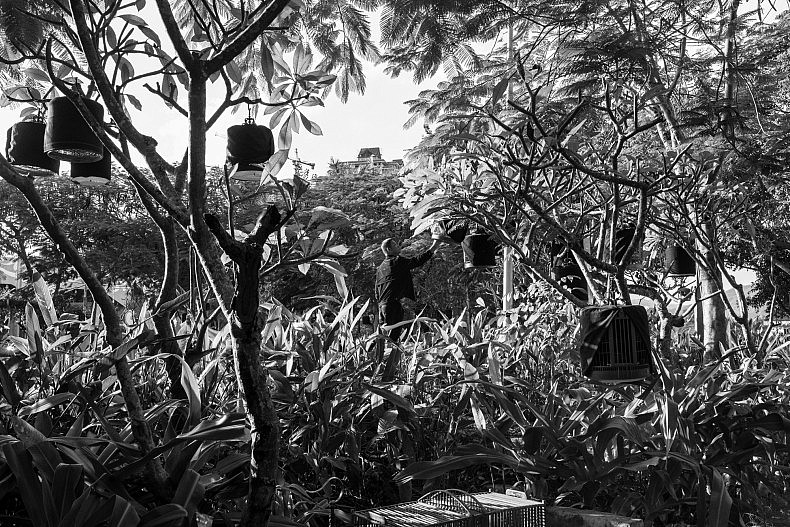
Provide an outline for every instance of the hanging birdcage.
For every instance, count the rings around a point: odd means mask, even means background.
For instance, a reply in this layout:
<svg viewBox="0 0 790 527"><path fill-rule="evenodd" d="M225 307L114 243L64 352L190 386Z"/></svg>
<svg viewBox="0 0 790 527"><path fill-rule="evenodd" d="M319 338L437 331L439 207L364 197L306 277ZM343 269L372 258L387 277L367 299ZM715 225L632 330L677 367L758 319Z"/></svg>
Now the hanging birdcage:
<svg viewBox="0 0 790 527"><path fill-rule="evenodd" d="M461 244L464 256L464 265L466 269L475 268L490 268L496 266L496 256L499 249L499 245L495 239L490 235L485 233L470 233L465 236Z"/></svg>
<svg viewBox="0 0 790 527"><path fill-rule="evenodd" d="M624 256L633 239L636 234L636 227L630 224L618 229L615 233L615 264L619 264ZM627 269L632 270L641 269L643 266L643 261L644 257L642 244L640 239L634 252L627 262L623 262Z"/></svg>
<svg viewBox="0 0 790 527"><path fill-rule="evenodd" d="M44 143L44 150L49 157L74 163L91 163L101 160L104 153L104 146L73 102L67 97L56 97L49 102ZM100 122L103 118L104 110L101 104L87 98L81 98L83 102L94 117Z"/></svg>
<svg viewBox="0 0 790 527"><path fill-rule="evenodd" d="M72 163L70 173L71 179L82 186L99 186L108 184L111 180L112 162L112 157L109 151L105 147L102 159L93 163Z"/></svg>
<svg viewBox="0 0 790 527"><path fill-rule="evenodd" d="M7 130L6 153L6 159L20 171L33 175L44 176L57 174L59 169L59 161L48 156L44 151L44 139L46 126L44 122L40 120L24 121L15 124Z"/></svg>
<svg viewBox="0 0 790 527"><path fill-rule="evenodd" d="M651 353L649 323L647 313L643 306L631 305L622 306L595 306L584 308L580 316L580 328L581 338L580 355L582 371L584 375L601 382L637 382L649 376L654 372Z"/></svg>
<svg viewBox="0 0 790 527"><path fill-rule="evenodd" d="M678 244L671 244L667 246L665 254L665 262L668 276L673 277L692 277L696 276L696 262L688 252L683 247Z"/></svg>
<svg viewBox="0 0 790 527"><path fill-rule="evenodd" d="M264 165L274 153L274 140L272 132L269 128L256 124L252 117L248 117L243 124L230 126L227 131L227 164L235 167L231 174L230 178L241 181L259 181L262 175Z"/></svg>

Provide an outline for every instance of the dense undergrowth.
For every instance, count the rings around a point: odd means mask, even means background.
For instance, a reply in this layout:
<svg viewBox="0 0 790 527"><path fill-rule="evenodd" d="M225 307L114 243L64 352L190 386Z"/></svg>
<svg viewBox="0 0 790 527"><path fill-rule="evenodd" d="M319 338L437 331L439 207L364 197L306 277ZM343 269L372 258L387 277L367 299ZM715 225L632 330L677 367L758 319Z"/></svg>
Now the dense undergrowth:
<svg viewBox="0 0 790 527"><path fill-rule="evenodd" d="M734 350L714 363L699 364L697 352L676 345L671 358L657 358L659 375L641 385L601 385L580 376L576 359L576 311L539 284L533 284L518 308L504 314L485 309L441 321L421 316L410 322L395 382L379 381L393 345L363 322L369 306L322 297L304 313L293 313L276 302L269 304L264 334L273 397L281 420L281 473L273 525L326 524L330 515L349 522L352 511L410 499L431 489L453 487L472 491L516 486L549 503L592 508L645 518L659 525L683 522L703 526L758 524L772 511L788 510L790 395L788 372L790 348L778 340L762 365ZM185 400L170 399L164 359L145 310L129 331L127 343L113 351L105 346L98 320L56 314L40 282L37 305L28 304L22 336L5 331L0 369L2 425L0 432L0 525L83 526L231 525L238 516L247 483L249 430L232 370L227 328L214 326L203 313L184 317L184 304L171 306L181 358ZM163 456L169 488L149 489L142 475L147 460L132 441L131 429L111 366L121 354L129 358L158 446L149 456Z"/></svg>

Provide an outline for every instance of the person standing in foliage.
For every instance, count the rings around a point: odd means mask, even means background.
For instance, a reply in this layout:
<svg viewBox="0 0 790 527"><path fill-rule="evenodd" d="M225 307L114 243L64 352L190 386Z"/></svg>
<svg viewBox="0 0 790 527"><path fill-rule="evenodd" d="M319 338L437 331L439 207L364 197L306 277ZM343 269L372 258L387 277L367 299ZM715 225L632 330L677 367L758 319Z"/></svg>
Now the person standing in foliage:
<svg viewBox="0 0 790 527"><path fill-rule="evenodd" d="M415 299L415 292L411 270L421 266L433 256L435 248L439 245L438 240L434 240L428 250L414 257L405 257L400 255L400 246L395 240L388 238L382 242L381 247L385 259L377 269L375 292L379 307L380 321L389 326L396 324L404 320L404 311L401 302L401 298ZM389 336L393 341L398 342L403 326L390 329Z"/></svg>

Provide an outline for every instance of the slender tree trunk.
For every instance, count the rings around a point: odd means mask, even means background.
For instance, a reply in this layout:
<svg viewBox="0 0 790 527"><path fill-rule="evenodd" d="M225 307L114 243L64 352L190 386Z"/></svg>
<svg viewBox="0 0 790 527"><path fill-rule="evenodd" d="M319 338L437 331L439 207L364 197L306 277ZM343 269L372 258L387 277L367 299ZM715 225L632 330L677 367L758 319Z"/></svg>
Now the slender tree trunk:
<svg viewBox="0 0 790 527"><path fill-rule="evenodd" d="M701 308L703 321L701 338L705 344L706 356L720 345L727 347L726 315L725 306L720 295L711 295L718 290L721 280L716 280L716 276L705 271L698 265L701 271L698 275L698 283L702 297ZM670 99L671 94L666 93L666 87L657 72L661 71L657 62L651 56L650 63L653 68L653 72L650 78L651 87L661 87L665 90L655 97L658 104L658 110L665 120L664 133L659 134L668 148L678 149L688 141L677 120L674 108ZM637 29L643 36L647 34L638 13L634 12L634 18L637 23ZM733 12L737 14L739 0L731 0L730 22L734 24ZM714 232L714 224L707 222L700 225L700 229L707 234ZM698 245L706 262L715 263L710 252ZM710 265L713 272L721 273L715 265ZM734 39L734 25L727 28L729 36L731 27L733 30L732 35ZM727 53L732 52L728 46ZM691 221L698 221L694 217Z"/></svg>
<svg viewBox="0 0 790 527"><path fill-rule="evenodd" d="M170 312L159 312L159 308L164 304L176 298L179 272L179 251L177 242L175 222L170 218L161 218L163 223L159 226L163 241L165 252L165 266L163 280L159 294L155 301L152 320L158 335L162 342L161 352L178 356L183 356L181 350L176 341L170 319ZM186 399L186 392L181 383L181 361L174 357L170 357L165 362L170 384L170 395L176 399Z"/></svg>
<svg viewBox="0 0 790 527"><path fill-rule="evenodd" d="M181 350L174 338L175 336L171 325L169 312L159 312L159 308L164 304L176 298L179 272L179 252L175 220L170 217L165 217L157 208L151 197L139 186L135 185L139 197L146 210L159 229L162 239L164 251L164 273L159 293L153 304L151 311L153 314L152 318L158 337L162 341L161 352L179 356L183 355ZM186 399L186 392L181 383L181 361L173 357L165 360L166 368L170 383L170 395L176 399Z"/></svg>
<svg viewBox="0 0 790 527"><path fill-rule="evenodd" d="M721 275L711 251L703 247L698 246L708 266L699 266L698 276L701 299L702 335L704 347L704 358L705 362L719 358L722 352L728 348L726 307L722 298L723 293L718 285L723 284ZM704 225L709 234L709 240L712 233L712 223L707 221Z"/></svg>
<svg viewBox="0 0 790 527"><path fill-rule="evenodd" d="M246 509L240 525L244 527L264 527L270 517L276 488L276 477L278 457L279 423L267 384L268 374L263 362L261 329L263 322L259 305L259 276L264 244L269 235L280 227L280 216L275 206L270 206L266 213L259 217L256 227L243 242L236 241L223 229L218 219L211 215L206 215L205 222L221 247L236 265L236 284L234 297L231 306L230 321L237 381L246 403L246 408L251 424L251 454L250 477Z"/></svg>
<svg viewBox="0 0 790 527"><path fill-rule="evenodd" d="M702 310L703 341L705 348L705 359L710 360L719 357L721 353L728 348L728 340L726 307L722 297L725 292L719 290L723 285L722 276L712 251L698 244L707 265L700 267L699 276L700 293L703 299ZM737 16L740 0L730 0L726 30L725 61L725 104L723 134L729 141L734 141L734 114L733 109L736 83L735 54ZM710 246L715 244L715 216L710 219L706 219L701 226L704 230Z"/></svg>

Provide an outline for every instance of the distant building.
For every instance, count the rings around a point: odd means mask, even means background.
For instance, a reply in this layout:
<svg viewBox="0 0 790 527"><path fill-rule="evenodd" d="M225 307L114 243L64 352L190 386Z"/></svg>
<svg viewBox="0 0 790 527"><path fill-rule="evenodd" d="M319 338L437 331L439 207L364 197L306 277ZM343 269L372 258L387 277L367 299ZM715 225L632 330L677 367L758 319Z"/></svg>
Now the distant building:
<svg viewBox="0 0 790 527"><path fill-rule="evenodd" d="M390 175L395 177L403 167L403 159L398 159L391 161L385 161L382 157L381 152L379 147L361 148L356 161L338 161L330 164L329 172L333 175L361 175L367 173L374 175L383 176Z"/></svg>

